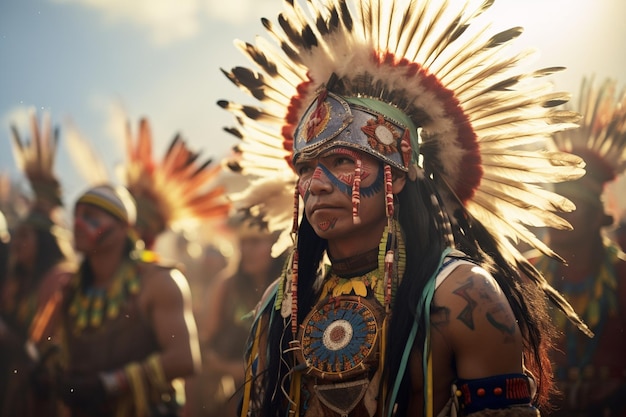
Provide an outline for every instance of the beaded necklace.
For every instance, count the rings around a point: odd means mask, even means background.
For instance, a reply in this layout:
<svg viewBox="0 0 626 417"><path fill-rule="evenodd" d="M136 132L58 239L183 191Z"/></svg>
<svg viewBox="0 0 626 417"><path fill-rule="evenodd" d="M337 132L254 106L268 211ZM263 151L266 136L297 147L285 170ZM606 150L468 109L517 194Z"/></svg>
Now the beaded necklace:
<svg viewBox="0 0 626 417"><path fill-rule="evenodd" d="M81 273L76 274L72 281L73 297L70 303L69 312L70 317L74 319L74 332L79 333L88 327L96 328L100 326L105 318L111 320L118 316L122 305L128 296L138 294L140 287L139 275L136 267L136 263L131 260L127 260L120 266L107 289L81 285Z"/></svg>
<svg viewBox="0 0 626 417"><path fill-rule="evenodd" d="M394 238L396 249L394 253L396 267L394 276L390 283L385 282L385 257L388 251L388 240L390 235L386 227L378 247L356 257L339 260L334 260L329 264L325 264L320 267L319 276L323 281L320 299L331 294L335 297L341 295L347 295L352 294L366 297L368 288L372 290L376 299L383 307L385 304L386 285L391 284L391 304L395 296L395 292L406 269L406 252L404 239L396 224ZM283 278L279 282L277 294L274 304L276 310L290 310L291 301L287 296L286 292L289 288L289 282L291 270L287 267L283 272ZM287 265L291 264L290 260Z"/></svg>
<svg viewBox="0 0 626 417"><path fill-rule="evenodd" d="M370 251L360 255L343 260L332 260L332 267L322 289L321 298L328 296L337 297L343 295L348 295L352 294L363 297L367 297L368 289L374 290L382 277L378 268L378 248L375 248Z"/></svg>

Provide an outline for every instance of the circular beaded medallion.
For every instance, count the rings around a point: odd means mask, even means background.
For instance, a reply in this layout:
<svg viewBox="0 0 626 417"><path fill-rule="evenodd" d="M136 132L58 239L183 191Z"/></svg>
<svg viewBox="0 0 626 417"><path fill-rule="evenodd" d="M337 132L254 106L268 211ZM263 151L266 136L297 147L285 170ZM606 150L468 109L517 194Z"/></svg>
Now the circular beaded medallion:
<svg viewBox="0 0 626 417"><path fill-rule="evenodd" d="M377 304L361 297L347 296L342 296L337 298L329 298L319 303L309 314L301 326L300 341L302 359L309 367L307 372L323 379L336 380L362 373L369 369L369 363L377 360L378 342L382 312L382 307Z"/></svg>

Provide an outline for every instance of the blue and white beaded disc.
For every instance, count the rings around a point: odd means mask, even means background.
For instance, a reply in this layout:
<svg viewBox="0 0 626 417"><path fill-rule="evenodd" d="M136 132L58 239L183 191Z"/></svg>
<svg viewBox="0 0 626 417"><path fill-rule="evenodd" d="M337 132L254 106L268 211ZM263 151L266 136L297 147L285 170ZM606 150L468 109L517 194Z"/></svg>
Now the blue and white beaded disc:
<svg viewBox="0 0 626 417"><path fill-rule="evenodd" d="M321 378L333 380L342 379L350 375L361 373L369 368L368 362L375 358L377 351L377 340L379 335L381 307L360 297L347 296L327 299L315 307L303 322L300 337L303 359L309 367L307 373L312 373Z"/></svg>

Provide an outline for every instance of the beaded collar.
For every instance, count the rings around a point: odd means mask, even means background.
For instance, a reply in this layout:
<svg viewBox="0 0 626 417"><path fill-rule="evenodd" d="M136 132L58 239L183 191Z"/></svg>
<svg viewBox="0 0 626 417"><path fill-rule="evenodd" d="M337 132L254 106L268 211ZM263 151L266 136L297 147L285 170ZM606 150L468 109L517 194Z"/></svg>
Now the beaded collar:
<svg viewBox="0 0 626 417"><path fill-rule="evenodd" d="M379 303L384 306L392 305L395 297L395 292L405 271L406 263L406 254L403 236L397 223L391 232L386 228L378 247L357 256L331 261L327 256L321 262L317 278L312 287L317 291L322 290L319 297L346 295L353 294L362 296L367 295L367 288L371 289ZM288 267L284 268L282 278L279 282L274 303L275 310L281 311L281 316L286 317L292 310L291 288L292 270ZM395 266L391 282L385 284L385 258L388 252L388 241L391 235L395 247L394 256ZM391 297L386 301L387 290L391 290ZM286 265L291 265L291 260Z"/></svg>
<svg viewBox="0 0 626 417"><path fill-rule="evenodd" d="M114 319L119 315L122 305L129 296L137 294L140 288L139 276L135 262L128 260L120 266L108 288L97 288L90 286L83 288L80 271L74 277L71 284L74 290L74 294L69 306L69 314L74 320L73 331L78 334L88 327L96 328L100 326L105 319Z"/></svg>
<svg viewBox="0 0 626 417"><path fill-rule="evenodd" d="M365 297L370 289L381 305L385 306L385 293L386 287L384 269L388 235L385 233L378 247L359 255L339 260L333 260L328 273L324 281L321 297L329 296L336 297L343 295L355 295ZM392 288L392 302L400 279L404 273L406 262L406 257L403 236L398 232L395 239L397 246L395 253L396 277L390 284Z"/></svg>

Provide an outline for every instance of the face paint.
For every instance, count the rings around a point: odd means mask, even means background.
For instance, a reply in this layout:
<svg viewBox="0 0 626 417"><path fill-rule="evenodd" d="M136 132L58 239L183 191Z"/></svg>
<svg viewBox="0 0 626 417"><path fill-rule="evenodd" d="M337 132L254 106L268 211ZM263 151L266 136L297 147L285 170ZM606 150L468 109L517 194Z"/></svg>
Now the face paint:
<svg viewBox="0 0 626 417"><path fill-rule="evenodd" d="M321 165L318 167L320 171L321 170L327 179L333 186L337 188L337 190L349 196L351 195L351 183L346 183L336 176L329 170L325 166Z"/></svg>
<svg viewBox="0 0 626 417"><path fill-rule="evenodd" d="M74 223L75 233L82 234L89 244L92 245L99 243L102 239L102 235L106 232L107 236L113 228L110 227L106 228L106 225L101 225L97 219L81 217L76 217Z"/></svg>
<svg viewBox="0 0 626 417"><path fill-rule="evenodd" d="M371 197L379 193L383 189L384 185L384 174L382 169L379 169L376 178L374 182L368 186L364 187L361 187L361 196L365 198ZM363 175L362 173L362 178L366 178Z"/></svg>
<svg viewBox="0 0 626 417"><path fill-rule="evenodd" d="M388 221L385 204L385 173L382 161L356 149L338 147L309 158L300 158L295 164L295 170L299 176L297 195L304 200L304 211L309 223L318 236L331 242L338 247L346 244L351 247L359 247L359 251L379 243L380 236Z"/></svg>
<svg viewBox="0 0 626 417"><path fill-rule="evenodd" d="M350 149L344 148L336 148L331 150L323 156L338 155L345 155L356 161L356 160L360 159L359 155L354 151ZM353 170L352 172L340 172L336 178L340 181L349 186L352 187L354 183L355 174Z"/></svg>
<svg viewBox="0 0 626 417"><path fill-rule="evenodd" d="M307 179L299 179L298 182L298 194L306 201L307 197L308 197L311 179Z"/></svg>
<svg viewBox="0 0 626 417"><path fill-rule="evenodd" d="M361 193L366 197L371 196L378 192L382 189L383 181L383 177L379 168L377 177L374 183L364 188L361 188ZM324 156L337 155L345 155L356 161L358 159L363 159L359 152L349 148L335 148L328 151ZM361 181L364 182L377 167L372 165L372 162L379 163L376 161L368 161L367 159L362 163L361 170ZM351 172L338 174L336 178L343 183L352 187L354 180L354 171Z"/></svg>
<svg viewBox="0 0 626 417"><path fill-rule="evenodd" d="M338 180L345 184L349 186L352 186L354 182L355 174L353 173L342 173L337 176Z"/></svg>
<svg viewBox="0 0 626 417"><path fill-rule="evenodd" d="M335 159L344 155L354 160L361 158L360 154L354 150L346 148L336 148L330 150L318 159L303 163L299 167L299 173L300 177L298 185L299 189L299 193L303 198L305 202L309 198L311 183L313 180L324 181L329 181L332 186L345 195L351 196L354 179L355 174L353 170L349 171L340 171L335 175L332 168L327 167L334 163ZM361 188L361 195L366 198L374 195L383 189L384 181L383 173L381 169L377 169L376 180L371 184ZM365 181L377 167L373 165L376 161L362 163L361 174L361 182ZM309 176L312 169L314 171Z"/></svg>
<svg viewBox="0 0 626 417"><path fill-rule="evenodd" d="M321 167L319 165L315 170L313 174L312 179L321 179L322 173Z"/></svg>
<svg viewBox="0 0 626 417"><path fill-rule="evenodd" d="M78 204L74 213L74 236L76 249L81 252L87 253L102 245L111 235L115 233L118 221L108 214L104 214L99 208L95 208L89 205Z"/></svg>
<svg viewBox="0 0 626 417"><path fill-rule="evenodd" d="M98 230L98 235L96 239L96 243L100 244L101 243L110 235L114 232L114 226L110 225L107 227L103 227Z"/></svg>
<svg viewBox="0 0 626 417"><path fill-rule="evenodd" d="M318 227L323 231L327 231L333 229L338 219L335 217L331 219L323 221L318 223Z"/></svg>

